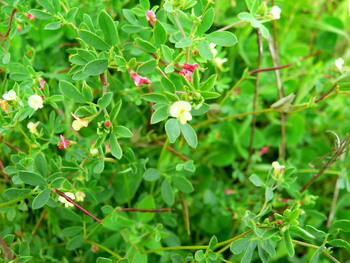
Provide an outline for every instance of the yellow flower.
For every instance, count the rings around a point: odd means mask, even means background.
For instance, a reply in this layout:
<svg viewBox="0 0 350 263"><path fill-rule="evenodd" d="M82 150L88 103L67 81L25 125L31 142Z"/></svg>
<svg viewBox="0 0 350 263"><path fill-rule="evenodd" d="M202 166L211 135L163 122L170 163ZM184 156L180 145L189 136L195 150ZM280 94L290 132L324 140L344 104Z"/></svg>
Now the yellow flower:
<svg viewBox="0 0 350 263"><path fill-rule="evenodd" d="M10 90L9 92L2 95L3 99L8 100L16 100L17 96L15 91L14 90Z"/></svg>
<svg viewBox="0 0 350 263"><path fill-rule="evenodd" d="M84 199L86 196L86 194L85 193L81 191L77 191L76 193L77 201L84 201Z"/></svg>
<svg viewBox="0 0 350 263"><path fill-rule="evenodd" d="M73 204L67 201L64 197L60 196L59 196L58 200L66 205L64 206L66 207L70 207L74 206ZM71 199L75 199L75 195L74 194L70 192L66 192L65 195L67 196Z"/></svg>
<svg viewBox="0 0 350 263"><path fill-rule="evenodd" d="M38 108L43 108L43 101L42 97L41 97L38 95L33 95L29 97L28 102L29 106L36 110L40 109Z"/></svg>
<svg viewBox="0 0 350 263"><path fill-rule="evenodd" d="M30 121L27 125L28 130L29 128L30 133L32 133L36 135L39 135L39 132L37 130L37 126L38 126L40 122L35 123L31 122Z"/></svg>
<svg viewBox="0 0 350 263"><path fill-rule="evenodd" d="M188 120L189 121L192 120L192 116L190 112L192 107L191 108L191 104L185 101L176 101L170 108L170 114L171 116L176 118L179 119L182 124L186 124Z"/></svg>
<svg viewBox="0 0 350 263"><path fill-rule="evenodd" d="M88 126L89 122L89 120L81 118L80 118L74 114L72 112L71 114L76 120L73 121L72 126L75 131L79 131L81 128L86 127Z"/></svg>

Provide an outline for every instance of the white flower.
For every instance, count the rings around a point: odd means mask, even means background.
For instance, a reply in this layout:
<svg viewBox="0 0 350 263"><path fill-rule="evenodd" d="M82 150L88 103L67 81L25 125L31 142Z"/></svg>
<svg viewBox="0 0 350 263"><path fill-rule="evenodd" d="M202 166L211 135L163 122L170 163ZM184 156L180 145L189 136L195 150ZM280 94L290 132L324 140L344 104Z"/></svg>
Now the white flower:
<svg viewBox="0 0 350 263"><path fill-rule="evenodd" d="M209 46L212 53L214 57L217 55L218 51L215 49L216 45L217 44L211 43L210 42Z"/></svg>
<svg viewBox="0 0 350 263"><path fill-rule="evenodd" d="M98 149L93 148L91 149L90 150L90 154L94 157L99 155Z"/></svg>
<svg viewBox="0 0 350 263"><path fill-rule="evenodd" d="M339 58L334 61L336 62L334 62L336 67L340 70L342 69L344 62L345 61L341 58Z"/></svg>
<svg viewBox="0 0 350 263"><path fill-rule="evenodd" d="M43 108L43 102L42 98L38 95L33 95L29 97L28 102L29 106L36 110L40 109L38 108Z"/></svg>
<svg viewBox="0 0 350 263"><path fill-rule="evenodd" d="M3 99L8 100L16 100L17 96L15 91L13 90L11 90L7 93L2 95Z"/></svg>
<svg viewBox="0 0 350 263"><path fill-rule="evenodd" d="M74 206L73 204L67 201L64 197L60 196L59 196L58 200L66 205L64 206L67 207ZM69 197L71 199L75 199L75 195L74 194L70 192L66 192L65 195Z"/></svg>
<svg viewBox="0 0 350 263"><path fill-rule="evenodd" d="M72 113L71 114L76 120L73 121L72 126L75 131L79 131L81 128L86 127L88 126L89 122L87 119L80 118L76 115Z"/></svg>
<svg viewBox="0 0 350 263"><path fill-rule="evenodd" d="M81 191L77 191L76 193L77 201L84 201L84 199L86 196L86 194L85 193Z"/></svg>
<svg viewBox="0 0 350 263"><path fill-rule="evenodd" d="M282 176L283 170L285 167L286 166L281 165L276 161L272 163L272 166L274 169L272 176L277 179L280 177L281 174Z"/></svg>
<svg viewBox="0 0 350 263"><path fill-rule="evenodd" d="M272 20L279 19L280 19L280 15L282 10L277 6L273 6L271 10L270 11L270 16Z"/></svg>
<svg viewBox="0 0 350 263"><path fill-rule="evenodd" d="M190 112L192 107L191 107L190 103L189 103L185 101L176 101L170 108L170 114L171 116L179 119L182 124L186 124L188 120L189 121L192 120L192 116Z"/></svg>
<svg viewBox="0 0 350 263"><path fill-rule="evenodd" d="M28 130L29 128L30 133L32 133L36 135L40 135L39 134L37 130L37 126L38 126L40 122L35 123L31 122L30 121L27 125Z"/></svg>

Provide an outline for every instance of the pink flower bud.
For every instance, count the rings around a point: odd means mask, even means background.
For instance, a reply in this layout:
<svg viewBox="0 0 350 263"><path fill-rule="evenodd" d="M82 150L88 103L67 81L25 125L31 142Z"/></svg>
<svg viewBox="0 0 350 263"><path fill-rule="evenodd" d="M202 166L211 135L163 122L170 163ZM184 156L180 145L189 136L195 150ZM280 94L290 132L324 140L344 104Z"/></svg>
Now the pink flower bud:
<svg viewBox="0 0 350 263"><path fill-rule="evenodd" d="M231 195L236 193L236 191L231 189L226 189L224 190L226 195Z"/></svg>
<svg viewBox="0 0 350 263"><path fill-rule="evenodd" d="M146 19L149 21L152 26L154 25L157 19L156 20L156 16L155 13L151 10L147 10L146 13Z"/></svg>
<svg viewBox="0 0 350 263"><path fill-rule="evenodd" d="M188 81L192 81L192 72L188 70L184 69L180 71L179 70L179 74L181 74L185 76Z"/></svg>
<svg viewBox="0 0 350 263"><path fill-rule="evenodd" d="M260 150L259 155L262 155L267 153L269 149L268 146L265 146Z"/></svg>
<svg viewBox="0 0 350 263"><path fill-rule="evenodd" d="M37 19L37 17L35 17L35 16L31 14L28 14L26 15L28 19L33 20Z"/></svg>
<svg viewBox="0 0 350 263"><path fill-rule="evenodd" d="M23 30L21 26L17 26L17 30L20 32Z"/></svg>
<svg viewBox="0 0 350 263"><path fill-rule="evenodd" d="M184 63L184 69L189 71L194 72L195 68L197 68L200 66L196 63L194 64L190 64Z"/></svg>
<svg viewBox="0 0 350 263"><path fill-rule="evenodd" d="M131 74L131 78L133 79L136 86L140 86L144 84L150 84L151 82L151 80L145 77L143 77L138 74L132 70L129 70L130 74Z"/></svg>
<svg viewBox="0 0 350 263"><path fill-rule="evenodd" d="M44 89L44 85L46 82L44 79L40 78L39 77L40 89L43 90Z"/></svg>
<svg viewBox="0 0 350 263"><path fill-rule="evenodd" d="M110 127L111 126L111 122L110 121L106 121L105 123L105 127Z"/></svg>
<svg viewBox="0 0 350 263"><path fill-rule="evenodd" d="M71 141L64 139L66 138L62 135L60 135L60 137L62 141L61 140L58 144L59 149L68 148L70 146L71 142Z"/></svg>
<svg viewBox="0 0 350 263"><path fill-rule="evenodd" d="M279 223L279 225L283 223L282 220L278 220L277 223L278 225Z"/></svg>

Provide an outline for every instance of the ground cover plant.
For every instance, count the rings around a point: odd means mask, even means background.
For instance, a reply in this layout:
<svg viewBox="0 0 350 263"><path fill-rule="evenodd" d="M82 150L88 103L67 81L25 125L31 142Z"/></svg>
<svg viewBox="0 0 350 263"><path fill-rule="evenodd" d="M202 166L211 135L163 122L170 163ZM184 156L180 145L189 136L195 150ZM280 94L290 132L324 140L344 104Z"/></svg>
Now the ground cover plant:
<svg viewBox="0 0 350 263"><path fill-rule="evenodd" d="M306 0L302 1L253 0L239 1L187 0L154 1L144 0L81 1L37 0L0 0L0 148L0 262L117 262L121 263L172 262L350 262L350 195L348 147L350 138L349 107L349 13L347 1Z"/></svg>

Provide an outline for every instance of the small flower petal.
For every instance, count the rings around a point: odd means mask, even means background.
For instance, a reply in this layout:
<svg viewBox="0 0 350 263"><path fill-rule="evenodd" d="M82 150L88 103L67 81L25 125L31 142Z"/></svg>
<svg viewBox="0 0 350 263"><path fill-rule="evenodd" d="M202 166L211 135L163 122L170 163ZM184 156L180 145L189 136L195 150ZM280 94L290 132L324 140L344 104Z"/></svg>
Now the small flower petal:
<svg viewBox="0 0 350 263"><path fill-rule="evenodd" d="M43 102L42 97L41 97L38 95L33 95L29 97L28 102L29 106L34 109L37 110L40 108L43 108Z"/></svg>
<svg viewBox="0 0 350 263"><path fill-rule="evenodd" d="M78 191L74 194L76 194L77 200L78 202L83 201L85 200L83 199L87 196L86 195L85 193L81 191Z"/></svg>
<svg viewBox="0 0 350 263"><path fill-rule="evenodd" d="M3 99L8 100L16 100L17 96L15 91L14 90L10 90L8 93L4 94L3 93L3 97L2 95Z"/></svg>
<svg viewBox="0 0 350 263"><path fill-rule="evenodd" d="M273 6L271 10L270 11L270 16L272 20L280 19L280 15L282 10L277 6Z"/></svg>
<svg viewBox="0 0 350 263"><path fill-rule="evenodd" d="M342 69L344 62L345 61L341 58L339 58L334 61L336 62L334 62L336 67L340 70Z"/></svg>
<svg viewBox="0 0 350 263"><path fill-rule="evenodd" d="M74 206L73 204L66 200L63 196L59 196L58 200L66 205L64 206L66 207L70 207ZM70 192L66 192L65 195L71 199L75 200L73 199L75 199L75 195L74 194Z"/></svg>
<svg viewBox="0 0 350 263"><path fill-rule="evenodd" d="M182 124L186 124L188 120L189 121L192 120L192 116L190 112L192 108L191 104L185 101L176 101L170 108L170 114L171 116L179 119Z"/></svg>

